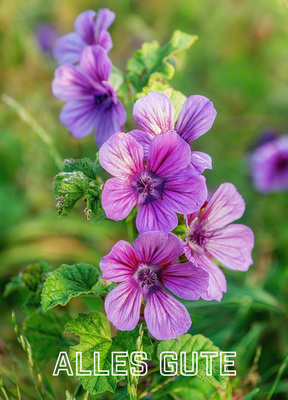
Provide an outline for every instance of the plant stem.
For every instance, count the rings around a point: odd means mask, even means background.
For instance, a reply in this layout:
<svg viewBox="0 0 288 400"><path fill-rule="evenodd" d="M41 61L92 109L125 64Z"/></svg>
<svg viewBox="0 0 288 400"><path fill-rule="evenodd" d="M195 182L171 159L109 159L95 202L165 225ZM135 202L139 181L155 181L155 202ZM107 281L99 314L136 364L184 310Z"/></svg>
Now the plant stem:
<svg viewBox="0 0 288 400"><path fill-rule="evenodd" d="M175 376L171 376L164 381L159 384L155 385L154 387L150 387L150 389L143 392L138 398L138 400L140 400L146 396L154 393L158 390L162 388L171 381L175 378Z"/></svg>
<svg viewBox="0 0 288 400"><path fill-rule="evenodd" d="M17 113L21 119L27 123L37 135L45 144L48 147L50 154L59 170L63 169L62 168L63 161L53 141L49 135L34 118L34 117L27 112L17 101L6 94L3 93L1 96L3 102Z"/></svg>
<svg viewBox="0 0 288 400"><path fill-rule="evenodd" d="M272 397L277 386L284 371L288 364L288 355L287 355L280 367L275 380L271 389L267 397L267 400L270 400Z"/></svg>

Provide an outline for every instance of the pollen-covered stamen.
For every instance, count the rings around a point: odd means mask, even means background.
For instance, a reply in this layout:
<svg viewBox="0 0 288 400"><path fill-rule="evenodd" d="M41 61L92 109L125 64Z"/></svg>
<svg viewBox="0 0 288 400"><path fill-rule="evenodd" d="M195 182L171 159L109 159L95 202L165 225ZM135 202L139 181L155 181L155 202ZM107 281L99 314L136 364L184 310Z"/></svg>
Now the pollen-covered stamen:
<svg viewBox="0 0 288 400"><path fill-rule="evenodd" d="M136 178L131 184L132 188L138 193L138 200L139 204L146 204L154 200L161 198L164 186L165 181L160 177L154 174L146 169L144 169Z"/></svg>

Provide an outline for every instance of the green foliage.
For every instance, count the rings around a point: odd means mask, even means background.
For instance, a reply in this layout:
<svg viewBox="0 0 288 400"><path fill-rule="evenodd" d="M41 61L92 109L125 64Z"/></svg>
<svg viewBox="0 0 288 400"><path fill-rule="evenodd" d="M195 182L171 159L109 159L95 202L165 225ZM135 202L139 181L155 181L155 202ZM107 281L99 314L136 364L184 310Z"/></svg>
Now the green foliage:
<svg viewBox="0 0 288 400"><path fill-rule="evenodd" d="M99 178L99 174L101 170L101 167L97 156L95 162L88 158L78 159L68 159L64 160L63 171L56 175L54 182L54 190L57 202L56 206L59 215L67 216L77 202L82 198L86 203L86 207L84 211L88 220L91 218L96 221L101 220L105 215L101 203L102 183Z"/></svg>
<svg viewBox="0 0 288 400"><path fill-rule="evenodd" d="M103 287L103 283L99 279L99 269L89 264L79 263L81 264L69 265L63 265L58 269L48 274L42 293L42 300L41 302L43 311L45 312L49 309L58 305L65 306L71 298L86 294L93 294L98 295L108 293L114 286L113 284Z"/></svg>
<svg viewBox="0 0 288 400"><path fill-rule="evenodd" d="M88 314L79 314L76 319L67 323L65 327L65 332L74 333L80 337L80 341L79 345L73 346L70 350L70 360L76 361L76 352L82 352L82 366L83 370L88 370L92 371L91 376L82 376L81 381L83 388L93 395L107 391L114 392L118 381L124 378L120 376L113 376L111 373L107 376L93 376L94 370L94 351L100 352L100 370L111 370L111 351L128 351L129 354L137 349L137 340L139 336L139 328L129 332L121 332L120 330L115 338L111 338L111 334L110 325L105 315L97 312L92 312ZM152 348L150 340L146 334L143 338L143 349L147 354L151 358Z"/></svg>
<svg viewBox="0 0 288 400"><path fill-rule="evenodd" d="M169 41L163 46L161 48L157 40L150 43L144 43L141 48L135 52L133 58L129 59L127 65L128 77L135 89L138 98L139 97L152 91L163 91L169 87L168 81L172 79L175 69L170 59L179 52L188 48L196 41L198 37L194 35L187 34L178 30L176 30Z"/></svg>
<svg viewBox="0 0 288 400"><path fill-rule="evenodd" d="M220 349L214 345L209 339L200 334L192 336L189 334L184 334L176 340L171 340L163 341L158 345L157 352L157 357L160 358L161 352L168 351L175 351L178 355L178 373L180 370L180 352L186 352L187 355L186 360L187 369L191 369L192 357L192 352L198 352L198 371L197 376L203 380L208 382L215 386L220 388L225 389L228 379L227 377L220 375L220 356L213 358L213 362L212 375L207 377L206 370L206 359L201 357L200 356L200 352L204 351L220 353Z"/></svg>
<svg viewBox="0 0 288 400"><path fill-rule="evenodd" d="M44 314L42 312L30 314L23 324L23 332L27 338L31 346L34 358L40 363L45 363L52 359L57 359L59 352L67 350L69 345L70 345L74 342L64 337L62 332L63 332L65 323L69 320L68 316L64 314L59 315L50 310L48 313Z"/></svg>
<svg viewBox="0 0 288 400"><path fill-rule="evenodd" d="M16 291L20 292L21 296L20 297L20 302L26 312L32 312L40 306L41 294L45 278L47 272L51 271L52 267L45 262L41 261L35 264L28 265L25 270L19 273L16 277L12 278L10 282L5 286L4 296L7 296Z"/></svg>

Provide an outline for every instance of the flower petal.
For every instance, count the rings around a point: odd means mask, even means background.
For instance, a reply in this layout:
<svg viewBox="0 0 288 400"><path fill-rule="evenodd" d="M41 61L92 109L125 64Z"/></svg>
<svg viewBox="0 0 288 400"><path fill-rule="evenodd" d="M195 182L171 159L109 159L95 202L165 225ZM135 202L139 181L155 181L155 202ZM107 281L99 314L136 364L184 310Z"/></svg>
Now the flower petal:
<svg viewBox="0 0 288 400"><path fill-rule="evenodd" d="M203 293L207 290L209 282L209 276L207 272L200 268L196 267L190 262L183 264L176 264L167 266L162 269L161 276L161 280L164 286L174 294L179 297L183 298L187 300L198 300Z"/></svg>
<svg viewBox="0 0 288 400"><path fill-rule="evenodd" d="M100 45L107 53L112 49L113 45L112 39L110 33L104 30L100 32L97 38L96 43Z"/></svg>
<svg viewBox="0 0 288 400"><path fill-rule="evenodd" d="M57 40L53 49L53 55L57 60L59 64L73 64L79 61L82 53L85 47L85 43L81 37L75 32L71 32L61 37Z"/></svg>
<svg viewBox="0 0 288 400"><path fill-rule="evenodd" d="M186 215L194 212L199 211L202 205L205 201L207 197L207 193L206 180L203 176L198 175L194 175L188 167L179 173L174 175L170 177L166 180L163 192L163 202L165 202L165 206L177 213Z"/></svg>
<svg viewBox="0 0 288 400"><path fill-rule="evenodd" d="M94 32L95 26L95 22L96 12L92 10L87 10L83 12L75 19L74 26L75 30L87 45L91 45L95 44L95 36Z"/></svg>
<svg viewBox="0 0 288 400"><path fill-rule="evenodd" d="M99 114L99 118L97 119L95 137L96 143L99 148L115 133L120 132L123 128L125 123L126 117L126 112L124 106L119 102L115 103L117 104L112 103L112 105L108 108L103 108Z"/></svg>
<svg viewBox="0 0 288 400"><path fill-rule="evenodd" d="M89 79L93 85L98 86L100 82L104 81L108 81L111 72L112 64L111 60L107 55L105 51L102 47L98 45L92 46L87 46L82 53L80 61L80 66L87 75L88 75Z"/></svg>
<svg viewBox="0 0 288 400"><path fill-rule="evenodd" d="M103 273L102 278L112 282L121 282L126 280L130 278L136 265L137 265L137 261L133 247L125 241L121 240L115 244L110 253L102 258L100 262L100 267Z"/></svg>
<svg viewBox="0 0 288 400"><path fill-rule="evenodd" d="M217 114L212 102L207 98L203 96L195 95L187 98L183 105L178 118L176 125L176 130L182 138L188 142L196 139L200 136L207 132L212 126Z"/></svg>
<svg viewBox="0 0 288 400"><path fill-rule="evenodd" d="M141 171L143 167L143 148L137 141L127 134L123 133L117 133L110 137L107 142L104 143L99 152L99 159L100 163L105 170L116 177L123 178L133 177Z"/></svg>
<svg viewBox="0 0 288 400"><path fill-rule="evenodd" d="M209 285L205 293L200 294L203 300L209 301L214 300L221 301L223 295L227 290L227 284L226 279L224 274L218 266L207 257L203 255L195 257L195 264L205 270L209 275Z"/></svg>
<svg viewBox="0 0 288 400"><path fill-rule="evenodd" d="M230 223L240 218L243 214L245 210L245 203L242 197L239 193L234 185L230 183L225 183L220 185L216 192L213 195L204 209L200 216L202 222L202 226L209 230L213 230L221 228Z"/></svg>
<svg viewBox="0 0 288 400"><path fill-rule="evenodd" d="M140 235L133 243L137 259L150 264L155 264L163 266L167 265L175 261L179 256L183 254L182 242L177 236L171 233L165 234L159 231L155 231L153 232L147 232Z"/></svg>
<svg viewBox="0 0 288 400"><path fill-rule="evenodd" d="M127 281L120 284L110 292L108 294L105 300L105 311L106 311L108 320L113 323L113 324L117 329L122 330L129 331L134 329L139 321L140 315L140 309L142 300L142 296L140 292L136 289L131 281Z"/></svg>
<svg viewBox="0 0 288 400"><path fill-rule="evenodd" d="M165 94L161 93L152 92L141 98L136 101L133 111L133 115L134 119L139 126L153 137L158 134L167 132L174 129L174 110L173 105L171 101Z"/></svg>
<svg viewBox="0 0 288 400"><path fill-rule="evenodd" d="M98 111L94 104L89 101L71 101L63 106L60 116L60 120L63 125L71 132L74 137L78 138L82 138L90 134L93 130L95 126Z"/></svg>
<svg viewBox="0 0 288 400"><path fill-rule="evenodd" d="M236 270L247 271L253 263L251 253L254 246L254 235L251 229L245 225L237 224L231 224L221 229L214 231L207 241L206 246L207 251L215 258L228 268Z"/></svg>
<svg viewBox="0 0 288 400"><path fill-rule="evenodd" d="M147 165L149 170L155 173L159 176L164 176L166 177L174 174L185 168L190 162L191 158L191 153L190 146L178 135L174 132L169 132L156 136L151 142L148 152Z"/></svg>
<svg viewBox="0 0 288 400"><path fill-rule="evenodd" d="M138 212L136 219L136 224L137 230L141 233L148 231L161 231L167 233L173 230L178 224L178 219L176 213L172 210L161 200L155 200L151 202L145 204L139 205Z"/></svg>
<svg viewBox="0 0 288 400"><path fill-rule="evenodd" d="M117 178L113 178L107 180L104 186L101 199L103 208L107 217L108 218L116 221L121 220L127 217L130 213L134 206L136 206L136 197L134 193L131 189L129 182Z"/></svg>
<svg viewBox="0 0 288 400"><path fill-rule="evenodd" d="M144 131L138 130L133 130L127 133L134 138L137 142L141 144L144 150L144 160L147 160L148 154L149 145L151 144L151 136Z"/></svg>
<svg viewBox="0 0 288 400"><path fill-rule="evenodd" d="M105 9L101 9L98 11L97 18L95 24L95 33L96 37L101 33L99 32L105 31L109 28L114 21L116 16L115 13L107 8L103 8Z"/></svg>
<svg viewBox="0 0 288 400"><path fill-rule="evenodd" d="M59 67L55 71L55 75L54 79L52 83L52 91L54 96L64 101L69 100L90 100L93 104L93 96L91 92L93 89L89 81L75 66L67 64Z"/></svg>
<svg viewBox="0 0 288 400"><path fill-rule="evenodd" d="M164 290L160 289L153 293L148 297L144 312L144 316L146 321L149 332L158 340L164 340L175 339L188 331L192 323L190 316L184 305L174 298Z"/></svg>
<svg viewBox="0 0 288 400"><path fill-rule="evenodd" d="M191 166L195 174L201 174L203 173L205 169L212 169L212 161L211 157L207 154L202 152L196 151L192 151L191 160Z"/></svg>

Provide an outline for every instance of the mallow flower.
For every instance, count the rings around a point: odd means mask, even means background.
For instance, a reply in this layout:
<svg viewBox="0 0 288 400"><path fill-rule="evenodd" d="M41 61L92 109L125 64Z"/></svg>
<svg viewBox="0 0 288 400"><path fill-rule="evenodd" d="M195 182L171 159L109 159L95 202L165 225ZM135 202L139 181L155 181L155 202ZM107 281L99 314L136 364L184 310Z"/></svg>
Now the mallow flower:
<svg viewBox="0 0 288 400"><path fill-rule="evenodd" d="M280 137L272 138L256 148L250 156L250 163L254 186L261 192L267 193L270 192L288 189L288 135Z"/></svg>
<svg viewBox="0 0 288 400"><path fill-rule="evenodd" d="M35 31L35 35L39 49L43 52L46 53L52 53L53 48L58 37L59 37L59 33L55 27L53 25L49 24L41 24L43 25L39 25Z"/></svg>
<svg viewBox="0 0 288 400"><path fill-rule="evenodd" d="M174 132L178 133L180 137L188 143L196 139L207 132L212 126L217 114L212 102L208 98L198 95L192 95L185 100L178 117L176 123L174 123L175 112L172 101L163 93L152 92L137 100L134 106L133 115L135 121L141 129L129 132L135 139L141 143L146 151L151 140L156 136L162 133L170 132ZM191 166L194 172L200 174L206 169L212 169L212 161L210 156L205 153L197 151L192 151L191 162Z"/></svg>
<svg viewBox="0 0 288 400"><path fill-rule="evenodd" d="M103 279L113 282L119 283L107 296L105 300L105 308L108 320L119 330L133 330L139 322L141 305L145 301L144 317L149 331L157 340L164 340L176 338L188 331L192 322L189 314L185 307L169 293L164 289L166 288L176 296L189 300L198 300L203 292L207 289L209 276L203 269L195 267L191 262L184 264L175 263L176 259L184 252L181 240L172 233L164 234L158 231L142 233L133 243L134 247L125 241L121 240L113 247L111 252L100 260L100 267L103 273Z"/></svg>
<svg viewBox="0 0 288 400"><path fill-rule="evenodd" d="M58 61L60 65L66 63L73 64L79 62L83 51L87 46L94 45L99 45L107 52L109 52L113 46L112 40L108 30L115 18L115 13L107 9L100 9L97 14L94 10L86 10L75 19L74 26L75 32L69 33L59 38L55 44L53 51L54 56Z"/></svg>
<svg viewBox="0 0 288 400"><path fill-rule="evenodd" d="M117 221L126 218L134 207L138 205L138 211L136 219L136 226L139 232L159 230L165 232L173 230L178 224L178 219L176 213L187 214L199 210L208 195L204 176L193 174L188 166L191 159L190 146L174 132L169 132L158 136L152 140L148 150L147 158L144 162L144 150L141 144L128 134L122 133L113 135L101 148L99 154L99 160L102 167L115 177L106 181L102 194L102 204L107 217Z"/></svg>
<svg viewBox="0 0 288 400"><path fill-rule="evenodd" d="M186 257L197 265L206 270L209 274L209 286L206 292L201 297L206 300L216 300L220 301L226 289L226 279L223 273L213 260L217 260L226 267L234 270L247 271L252 263L251 253L254 246L254 234L250 228L241 224L230 224L242 216L245 210L245 202L233 184L229 183L223 183L217 190L208 202L204 204L199 213L195 213L187 216L187 225L189 229L184 246L184 250Z"/></svg>
<svg viewBox="0 0 288 400"><path fill-rule="evenodd" d="M67 64L61 66L56 69L54 79L52 83L52 91L54 95L60 99L69 102L63 107L60 117L61 123L67 127L74 137L78 138L82 138L95 131L95 139L99 148L112 134L120 131L125 123L126 113L124 106L118 100L115 92L113 88L108 82L112 65L111 61L101 46L96 45L86 47L81 56L79 67Z"/></svg>

